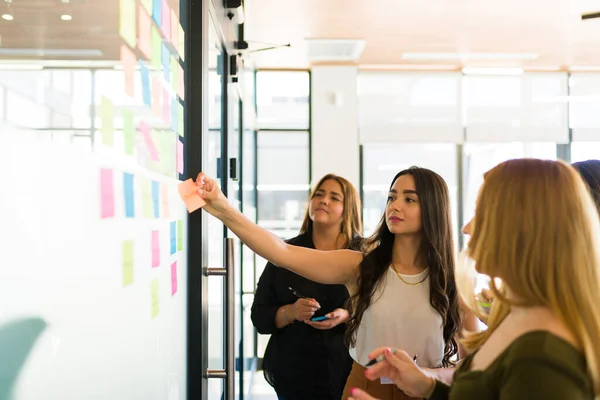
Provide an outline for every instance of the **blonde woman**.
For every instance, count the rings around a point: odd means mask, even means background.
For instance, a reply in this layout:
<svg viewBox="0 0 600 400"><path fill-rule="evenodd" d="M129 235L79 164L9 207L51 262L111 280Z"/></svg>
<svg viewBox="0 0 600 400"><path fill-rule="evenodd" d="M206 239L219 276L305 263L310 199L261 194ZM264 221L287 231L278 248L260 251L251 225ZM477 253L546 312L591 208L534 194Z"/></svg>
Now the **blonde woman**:
<svg viewBox="0 0 600 400"><path fill-rule="evenodd" d="M272 334L263 358L263 367L265 378L274 388L280 400L339 400L352 364L344 339L345 323L350 315L344 307L349 295L345 286L320 284L289 271L268 263L263 272L258 283L251 312L252 321L260 334ZM290 245L322 250L333 250L355 248L360 244L362 231L360 199L354 186L344 178L333 174L329 174L321 178L312 191L299 236L287 241Z"/></svg>
<svg viewBox="0 0 600 400"><path fill-rule="evenodd" d="M590 195L580 176L573 168L561 162L519 158L502 163L487 173L477 201L475 217L465 228L471 237L467 248L478 272L503 281L501 289L492 284L494 300L488 320L488 330L467 336L463 342L473 353L464 359L456 371L452 385L448 386L430 377L412 362L405 351L375 350L370 357L384 355L385 359L367 372L369 380L387 376L402 390L415 396L431 399L497 399L526 400L533 399L590 400L600 394L600 314L596 311L600 300L600 218ZM353 390L353 399L374 399L363 391Z"/></svg>

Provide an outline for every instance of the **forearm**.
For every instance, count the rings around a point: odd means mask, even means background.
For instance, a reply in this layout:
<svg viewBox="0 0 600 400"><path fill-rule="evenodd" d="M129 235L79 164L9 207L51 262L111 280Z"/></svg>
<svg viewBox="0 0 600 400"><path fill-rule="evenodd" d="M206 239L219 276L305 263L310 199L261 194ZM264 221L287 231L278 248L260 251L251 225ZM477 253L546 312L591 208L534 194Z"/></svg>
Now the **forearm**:
<svg viewBox="0 0 600 400"><path fill-rule="evenodd" d="M431 377L446 384L450 385L453 380L453 376L455 371L455 367L451 367L449 368L442 368L426 369L426 373Z"/></svg>
<svg viewBox="0 0 600 400"><path fill-rule="evenodd" d="M294 322L293 309L293 305L289 304L280 307L275 316L275 324L278 329L280 329L293 323Z"/></svg>

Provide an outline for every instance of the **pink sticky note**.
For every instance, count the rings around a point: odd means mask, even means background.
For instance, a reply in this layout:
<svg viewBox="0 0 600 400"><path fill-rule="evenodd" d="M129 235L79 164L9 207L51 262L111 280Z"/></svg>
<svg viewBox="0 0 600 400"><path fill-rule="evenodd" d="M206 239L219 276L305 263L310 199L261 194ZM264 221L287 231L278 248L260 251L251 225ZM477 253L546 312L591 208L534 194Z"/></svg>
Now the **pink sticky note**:
<svg viewBox="0 0 600 400"><path fill-rule="evenodd" d="M184 172L184 150L183 143L178 138L177 143L177 150L176 148L177 156L176 162L177 164L177 171L181 174L185 173Z"/></svg>
<svg viewBox="0 0 600 400"><path fill-rule="evenodd" d="M178 94L181 99L181 100L185 100L184 95L185 97L184 77L184 71L181 67L181 65L179 65L178 82Z"/></svg>
<svg viewBox="0 0 600 400"><path fill-rule="evenodd" d="M168 43L170 41L171 31L171 12L166 0L162 0L161 24L161 28L165 37Z"/></svg>
<svg viewBox="0 0 600 400"><path fill-rule="evenodd" d="M206 203L198 194L197 190L198 190L197 186L192 179L188 179L178 185L178 189L180 196L184 202L189 213L190 213L204 206Z"/></svg>
<svg viewBox="0 0 600 400"><path fill-rule="evenodd" d="M161 196L162 212L163 218L168 219L170 218L169 213L169 198L168 187L166 184L162 184L161 187Z"/></svg>
<svg viewBox="0 0 600 400"><path fill-rule="evenodd" d="M173 262L171 266L171 289L172 297L177 291L177 262Z"/></svg>
<svg viewBox="0 0 600 400"><path fill-rule="evenodd" d="M137 61L135 54L125 45L121 45L120 56L122 66L124 74L125 86L125 93L130 96L134 97L134 67Z"/></svg>
<svg viewBox="0 0 600 400"><path fill-rule="evenodd" d="M159 157L157 149L153 140L151 136L151 132L150 127L147 123L142 121L139 126L139 130L142 135L150 156L150 159L154 161L158 161Z"/></svg>
<svg viewBox="0 0 600 400"><path fill-rule="evenodd" d="M149 60L151 59L152 55L151 32L152 24L151 19L146 10L144 6L140 4L138 12L138 47L143 55Z"/></svg>
<svg viewBox="0 0 600 400"><path fill-rule="evenodd" d="M160 76L157 74L152 74L152 84L151 82L152 90L152 111L154 115L159 116L161 115L161 101L162 85Z"/></svg>
<svg viewBox="0 0 600 400"><path fill-rule="evenodd" d="M113 173L113 169L106 169L102 168L100 172L101 214L101 218L109 218L115 216L115 203L114 196Z"/></svg>
<svg viewBox="0 0 600 400"><path fill-rule="evenodd" d="M170 29L171 27L171 32L170 39L171 37L171 42L175 48L176 50L178 47L179 43L178 36L179 20L175 12L175 10L171 10L171 22Z"/></svg>
<svg viewBox="0 0 600 400"><path fill-rule="evenodd" d="M156 268L156 267L160 266L160 251L159 232L157 231L152 231L152 240L151 244L152 254L152 268Z"/></svg>
<svg viewBox="0 0 600 400"><path fill-rule="evenodd" d="M163 87L163 118L164 122L168 125L170 125L171 121L171 100L170 95L167 89Z"/></svg>

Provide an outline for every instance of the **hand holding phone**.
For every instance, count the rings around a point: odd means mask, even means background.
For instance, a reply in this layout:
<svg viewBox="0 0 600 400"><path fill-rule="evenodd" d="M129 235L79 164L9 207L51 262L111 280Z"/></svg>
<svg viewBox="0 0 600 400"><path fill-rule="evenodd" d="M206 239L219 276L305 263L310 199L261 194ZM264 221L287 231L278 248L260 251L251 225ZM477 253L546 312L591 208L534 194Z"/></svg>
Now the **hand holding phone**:
<svg viewBox="0 0 600 400"><path fill-rule="evenodd" d="M309 320L316 322L323 321L329 319L327 316L328 315L323 315L325 316L315 317L314 317Z"/></svg>

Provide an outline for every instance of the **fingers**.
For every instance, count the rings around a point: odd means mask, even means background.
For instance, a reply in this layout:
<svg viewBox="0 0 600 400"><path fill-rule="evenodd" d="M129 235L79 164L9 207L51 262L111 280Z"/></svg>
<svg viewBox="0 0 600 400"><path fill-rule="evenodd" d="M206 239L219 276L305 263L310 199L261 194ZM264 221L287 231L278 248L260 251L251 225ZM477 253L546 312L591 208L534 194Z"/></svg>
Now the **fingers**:
<svg viewBox="0 0 600 400"><path fill-rule="evenodd" d="M389 347L380 347L375 350L371 352L368 356L369 359L371 360L376 358L380 355L384 354L385 352Z"/></svg>
<svg viewBox="0 0 600 400"><path fill-rule="evenodd" d="M296 302L300 305L307 308L311 308L314 311L318 311L316 310L320 309L320 305L315 299L309 298L311 299L300 299Z"/></svg>
<svg viewBox="0 0 600 400"><path fill-rule="evenodd" d="M367 393L361 390L356 388L352 388L351 391L352 397L349 397L349 400L378 400Z"/></svg>
<svg viewBox="0 0 600 400"><path fill-rule="evenodd" d="M331 321L315 321L305 320L304 322L308 325L309 325L316 329L323 330L327 330L333 328L332 324L333 325Z"/></svg>

